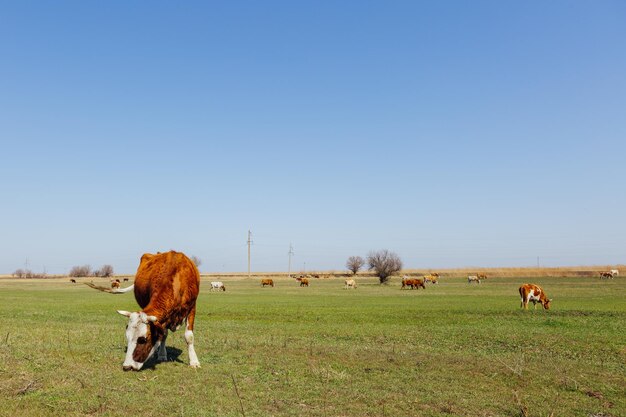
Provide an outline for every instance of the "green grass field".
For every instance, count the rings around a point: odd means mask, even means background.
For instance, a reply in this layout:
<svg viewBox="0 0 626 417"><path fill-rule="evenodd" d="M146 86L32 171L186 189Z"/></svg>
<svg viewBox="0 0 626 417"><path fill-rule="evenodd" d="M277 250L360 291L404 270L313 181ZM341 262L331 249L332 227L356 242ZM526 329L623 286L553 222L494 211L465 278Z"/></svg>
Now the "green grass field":
<svg viewBox="0 0 626 417"><path fill-rule="evenodd" d="M398 278L383 287L369 278L360 280L357 290L343 290L343 279L312 280L310 288L299 288L294 281L278 280L276 288L261 288L258 280L224 280L228 291L213 294L204 280L197 308L195 344L202 368L195 371L187 366L188 358L182 331L169 334L168 352L173 361L149 364L142 372L122 372L125 318L116 314L115 309L137 310L133 294L112 295L66 282L0 280L0 415L5 416L448 416L626 416L626 278L604 281L589 278L495 279L471 286L461 279L447 279L424 290L401 290ZM552 310L520 311L517 286L528 281L541 285L554 300Z"/></svg>

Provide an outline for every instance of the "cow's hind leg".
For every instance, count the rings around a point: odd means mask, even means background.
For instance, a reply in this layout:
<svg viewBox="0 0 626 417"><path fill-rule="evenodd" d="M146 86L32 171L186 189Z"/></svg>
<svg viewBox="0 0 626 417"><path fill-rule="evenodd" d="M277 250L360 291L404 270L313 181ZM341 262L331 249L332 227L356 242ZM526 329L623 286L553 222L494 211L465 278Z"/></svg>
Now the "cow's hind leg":
<svg viewBox="0 0 626 417"><path fill-rule="evenodd" d="M159 347L158 354L158 358L157 356L158 361L168 361L168 358L166 348L166 341L168 333L168 331L166 328L163 339Z"/></svg>
<svg viewBox="0 0 626 417"><path fill-rule="evenodd" d="M189 365L194 368L199 368L200 364L194 348L194 338L193 329L196 309L194 305L194 307L187 318L186 323L186 330L184 336L188 347L189 361L190 359Z"/></svg>

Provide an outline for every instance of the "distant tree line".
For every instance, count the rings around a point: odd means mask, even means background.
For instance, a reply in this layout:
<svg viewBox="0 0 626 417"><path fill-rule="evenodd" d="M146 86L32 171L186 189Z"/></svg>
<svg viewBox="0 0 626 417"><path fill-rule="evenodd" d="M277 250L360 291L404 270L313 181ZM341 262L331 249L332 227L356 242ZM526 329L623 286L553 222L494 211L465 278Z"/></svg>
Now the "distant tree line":
<svg viewBox="0 0 626 417"><path fill-rule="evenodd" d="M108 265L103 265L100 269L92 270L90 265L76 266L72 267L67 276L74 277L91 277L89 276L98 277L109 277L113 276L114 272L113 267L107 264Z"/></svg>
<svg viewBox="0 0 626 417"><path fill-rule="evenodd" d="M19 278L44 278L46 277L46 273L36 273L32 271L29 269L18 269L13 272L12 276Z"/></svg>

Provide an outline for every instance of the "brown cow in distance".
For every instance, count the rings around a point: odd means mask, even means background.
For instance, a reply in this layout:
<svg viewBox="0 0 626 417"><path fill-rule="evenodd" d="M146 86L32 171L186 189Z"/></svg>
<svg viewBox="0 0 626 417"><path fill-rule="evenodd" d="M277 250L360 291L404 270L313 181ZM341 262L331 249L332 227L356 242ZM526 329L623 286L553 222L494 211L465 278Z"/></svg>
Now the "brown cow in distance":
<svg viewBox="0 0 626 417"><path fill-rule="evenodd" d="M600 278L603 279L613 279L613 273L611 272L600 272Z"/></svg>
<svg viewBox="0 0 626 417"><path fill-rule="evenodd" d="M125 336L128 343L123 370L140 370L144 364L154 353L158 351L158 360L167 361L167 353L165 345L169 330L176 331L184 322L186 326L184 337L188 347L189 365L194 368L201 367L194 348L194 337L193 330L196 311L196 300L198 296L200 283L200 275L194 263L182 253L171 251L166 253L152 254L143 254L132 286L121 289L109 289L88 284L92 288L116 294L128 292L134 289L135 298L142 310L135 312L118 310L118 313L129 318Z"/></svg>
<svg viewBox="0 0 626 417"><path fill-rule="evenodd" d="M116 288L120 288L120 283L119 279L117 279L111 282L111 288L115 289Z"/></svg>
<svg viewBox="0 0 626 417"><path fill-rule="evenodd" d="M401 289L405 288L406 287L410 287L410 289L419 289L419 287L426 289L425 284L423 279L412 279L406 278L402 280L402 285Z"/></svg>
<svg viewBox="0 0 626 417"><path fill-rule="evenodd" d="M302 278L298 280L300 281L300 287L306 286L307 288L309 285L309 280L306 278Z"/></svg>
<svg viewBox="0 0 626 417"><path fill-rule="evenodd" d="M264 287L268 285L272 287L274 287L274 283L272 279L262 279L261 283L262 287Z"/></svg>
<svg viewBox="0 0 626 417"><path fill-rule="evenodd" d="M521 299L521 308L527 309L528 305L528 302L533 302L534 307L536 310L536 303L539 302L546 310L550 309L550 303L553 299L548 299L546 294L544 290L539 286L534 284L524 284L519 287L519 292Z"/></svg>

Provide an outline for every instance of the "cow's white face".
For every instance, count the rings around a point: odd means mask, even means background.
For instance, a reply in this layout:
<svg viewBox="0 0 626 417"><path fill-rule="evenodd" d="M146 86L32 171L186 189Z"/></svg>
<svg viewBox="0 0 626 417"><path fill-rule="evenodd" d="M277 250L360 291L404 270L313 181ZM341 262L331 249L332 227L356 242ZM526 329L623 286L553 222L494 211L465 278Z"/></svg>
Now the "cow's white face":
<svg viewBox="0 0 626 417"><path fill-rule="evenodd" d="M125 359L123 365L124 371L134 370L138 371L157 349L161 343L154 331L156 326L150 325L158 320L156 316L149 316L143 312L131 312L118 310L118 313L129 318L126 330L127 347Z"/></svg>

